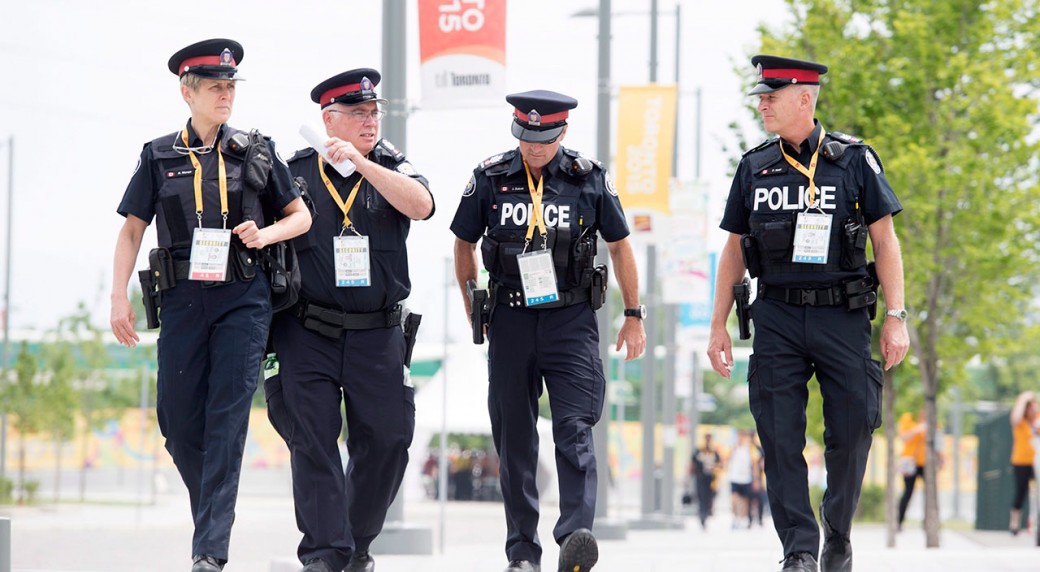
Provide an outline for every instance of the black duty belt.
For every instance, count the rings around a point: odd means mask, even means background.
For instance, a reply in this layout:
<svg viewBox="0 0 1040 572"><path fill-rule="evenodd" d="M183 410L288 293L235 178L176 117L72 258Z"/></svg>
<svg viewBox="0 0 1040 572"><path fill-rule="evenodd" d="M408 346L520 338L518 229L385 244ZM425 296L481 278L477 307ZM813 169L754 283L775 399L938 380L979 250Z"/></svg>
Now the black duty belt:
<svg viewBox="0 0 1040 572"><path fill-rule="evenodd" d="M342 330L364 330L395 327L400 326L402 310L400 303L390 308L376 312L364 313L347 313L336 309L326 308L306 300L301 300L293 309L294 313L302 322L305 328L331 338L339 338Z"/></svg>
<svg viewBox="0 0 1040 572"><path fill-rule="evenodd" d="M815 289L787 288L764 284L759 280L758 291L758 296L791 304L798 305L821 306L842 306L846 305L847 298L844 285L839 285L826 288Z"/></svg>
<svg viewBox="0 0 1040 572"><path fill-rule="evenodd" d="M588 288L574 288L574 289L558 292L559 298L557 301L540 304L529 307L532 309L549 309L566 307L582 303L589 303L590 299L590 293ZM505 287L497 284L495 296L496 303L501 304L505 304L511 307L525 307L523 291Z"/></svg>
<svg viewBox="0 0 1040 572"><path fill-rule="evenodd" d="M174 261L174 271L175 279L179 281L188 279L190 274L190 261L185 260L181 261Z"/></svg>

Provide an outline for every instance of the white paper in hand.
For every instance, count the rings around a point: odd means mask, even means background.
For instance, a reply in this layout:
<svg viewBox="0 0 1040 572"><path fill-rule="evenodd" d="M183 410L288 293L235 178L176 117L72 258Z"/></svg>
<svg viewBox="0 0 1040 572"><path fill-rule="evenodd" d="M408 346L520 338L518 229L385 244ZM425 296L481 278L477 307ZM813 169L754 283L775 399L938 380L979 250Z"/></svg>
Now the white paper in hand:
<svg viewBox="0 0 1040 572"><path fill-rule="evenodd" d="M311 147L320 154L323 159L333 165L333 166L341 176L348 177L353 174L356 168L355 164L347 158L338 163L332 163L327 154L327 149L324 144L328 138L320 135L308 125L301 125L299 132Z"/></svg>

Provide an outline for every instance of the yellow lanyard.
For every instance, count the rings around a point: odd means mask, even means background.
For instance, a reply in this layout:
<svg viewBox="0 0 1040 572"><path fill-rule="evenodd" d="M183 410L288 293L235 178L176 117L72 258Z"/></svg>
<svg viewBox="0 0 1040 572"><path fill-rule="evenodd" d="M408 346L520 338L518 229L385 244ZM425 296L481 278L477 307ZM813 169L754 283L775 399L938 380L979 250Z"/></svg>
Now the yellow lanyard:
<svg viewBox="0 0 1040 572"><path fill-rule="evenodd" d="M341 198L338 192L324 171L324 162L319 155L318 162L319 173L326 187L329 191L332 197L344 215L343 229L354 229L348 213L355 199L364 178L362 176L354 186L345 203Z"/></svg>
<svg viewBox="0 0 1040 572"><path fill-rule="evenodd" d="M526 161L524 161L525 170L527 177L529 190L532 200L532 212L529 217L529 222L525 240L529 243L533 235L535 225L537 225L540 234L543 238L547 236L547 232L541 210L541 201L543 194L543 183L544 177L540 176L537 187L535 187L532 176ZM543 248L547 248L547 241L543 240Z"/></svg>
<svg viewBox="0 0 1040 572"><path fill-rule="evenodd" d="M202 196L202 168L200 162L190 148L187 127L182 133L182 138L194 169L194 197L199 228L202 228L203 201ZM218 161L218 180L221 209L223 220L223 228L226 229L228 212L228 199L226 169L219 144L219 139L214 143L217 149Z"/></svg>
<svg viewBox="0 0 1040 572"><path fill-rule="evenodd" d="M816 187L814 181L814 177L821 145L825 135L825 130L821 125L821 129L818 142L817 147L811 157L808 170L797 161L788 155L784 149L783 143L781 140L780 145L783 156L787 162L797 170L808 178L809 182L809 200L807 208L812 208L815 203Z"/></svg>

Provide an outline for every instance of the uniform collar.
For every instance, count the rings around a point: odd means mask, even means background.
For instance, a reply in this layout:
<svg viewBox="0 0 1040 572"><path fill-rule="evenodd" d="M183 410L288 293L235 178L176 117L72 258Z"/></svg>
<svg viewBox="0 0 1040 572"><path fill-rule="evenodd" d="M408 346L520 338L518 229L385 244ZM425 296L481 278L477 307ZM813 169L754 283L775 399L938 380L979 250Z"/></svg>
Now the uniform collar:
<svg viewBox="0 0 1040 572"><path fill-rule="evenodd" d="M191 118L189 117L186 124L186 128L188 132L189 147L201 147L205 144L200 137L194 130L191 124ZM214 141L221 141L226 131L227 124L222 124L218 129L217 135ZM178 140L180 136L178 133Z"/></svg>
<svg viewBox="0 0 1040 572"><path fill-rule="evenodd" d="M563 145L559 146L555 155L546 166L542 169L543 177L548 173L554 176L560 172L561 158L563 151ZM510 176L524 171L523 158L519 148L516 148L515 155L512 160L508 172Z"/></svg>
<svg viewBox="0 0 1040 572"><path fill-rule="evenodd" d="M822 125L818 120L814 119L814 128L805 141L802 141L798 148L794 148L780 137L781 146L786 144L788 151L794 151L795 154L814 153L817 147L820 142L819 137Z"/></svg>

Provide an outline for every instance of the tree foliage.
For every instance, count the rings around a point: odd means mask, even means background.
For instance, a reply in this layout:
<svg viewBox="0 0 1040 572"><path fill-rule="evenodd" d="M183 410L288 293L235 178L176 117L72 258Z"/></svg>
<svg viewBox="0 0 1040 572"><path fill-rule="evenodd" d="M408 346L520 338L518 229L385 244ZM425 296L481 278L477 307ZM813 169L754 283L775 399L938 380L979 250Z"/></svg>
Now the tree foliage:
<svg viewBox="0 0 1040 572"><path fill-rule="evenodd" d="M886 173L906 210L895 219L903 250L912 357L923 388L925 407L935 419L935 401L944 389L965 379L965 364L976 355L986 360L1019 355L1038 341L1028 323L1040 266L1035 248L1040 212L1033 204L1037 193L1038 142L1034 132L1038 117L1037 94L1040 72L1035 56L1040 45L1040 19L1036 0L788 0L793 25L780 30L761 28L761 52L815 60L832 66L825 79L817 115L827 128L864 137L884 157ZM927 545L938 546L934 450L930 451L926 490ZM934 443L934 423L927 441Z"/></svg>

